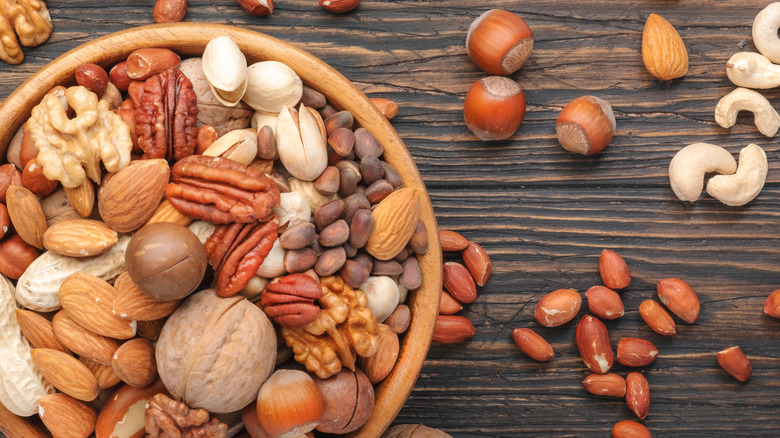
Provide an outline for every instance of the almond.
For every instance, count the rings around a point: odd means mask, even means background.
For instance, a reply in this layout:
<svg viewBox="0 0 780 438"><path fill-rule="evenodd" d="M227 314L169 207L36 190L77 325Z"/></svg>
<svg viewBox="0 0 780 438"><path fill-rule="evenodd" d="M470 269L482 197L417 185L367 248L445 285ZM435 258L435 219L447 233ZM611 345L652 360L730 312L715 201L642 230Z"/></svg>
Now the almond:
<svg viewBox="0 0 780 438"><path fill-rule="evenodd" d="M68 349L58 340L52 327L52 322L41 315L35 312L24 309L18 308L15 309L17 321L23 334L34 348L49 348L69 353Z"/></svg>
<svg viewBox="0 0 780 438"><path fill-rule="evenodd" d="M66 197L73 209L78 215L85 218L91 216L95 202L95 187L93 182L86 178L81 185L73 188L64 188Z"/></svg>
<svg viewBox="0 0 780 438"><path fill-rule="evenodd" d="M101 217L108 226L119 232L129 232L140 228L153 214L162 200L169 178L170 170L166 161L162 159L150 159L136 162L114 174L102 184L98 194L98 206Z"/></svg>
<svg viewBox="0 0 780 438"><path fill-rule="evenodd" d="M533 359L539 361L550 361L554 356L554 350L548 342L538 334L529 328L516 328L511 331L511 334L517 347L524 353Z"/></svg>
<svg viewBox="0 0 780 438"><path fill-rule="evenodd" d="M61 306L74 321L83 327L97 334L118 339L129 339L135 335L135 324L121 318L112 312L113 304L117 294L113 286L97 277L83 272L77 272L67 277L61 285L58 294Z"/></svg>
<svg viewBox="0 0 780 438"><path fill-rule="evenodd" d="M604 374L608 372L614 363L614 356L611 347L608 332L606 326L598 319L590 315L584 315L577 325L575 333L576 343L581 356L585 364L592 372Z"/></svg>
<svg viewBox="0 0 780 438"><path fill-rule="evenodd" d="M121 380L114 372L110 365L105 365L84 357L79 357L79 360L86 365L96 378L99 386L101 390L113 387L121 382Z"/></svg>
<svg viewBox="0 0 780 438"><path fill-rule="evenodd" d="M454 315L438 315L434 328L433 336L432 340L437 342L446 343L455 343L462 342L469 339L474 335L476 330L472 322L468 319L462 316Z"/></svg>
<svg viewBox="0 0 780 438"><path fill-rule="evenodd" d="M454 298L447 291L442 291L440 304L439 311L440 314L449 315L454 314L463 309L461 303Z"/></svg>
<svg viewBox="0 0 780 438"><path fill-rule="evenodd" d="M463 251L468 245L469 241L463 236L459 233L454 231L444 230L439 230L439 236L441 247L443 252L456 252Z"/></svg>
<svg viewBox="0 0 780 438"><path fill-rule="evenodd" d="M640 423L630 420L621 420L613 426L612 433L612 438L651 438L651 434L647 428Z"/></svg>
<svg viewBox="0 0 780 438"><path fill-rule="evenodd" d="M190 224L193 219L181 213L173 207L167 199L163 199L146 223L147 224L159 222L171 222L186 226Z"/></svg>
<svg viewBox="0 0 780 438"><path fill-rule="evenodd" d="M57 223L48 228L43 235L42 242L44 247L48 250L61 255L73 257L85 257L99 255L109 250L118 240L118 234L102 222L89 219L69 219Z"/></svg>
<svg viewBox="0 0 780 438"><path fill-rule="evenodd" d="M443 266L443 275L442 280L444 288L450 293L453 298L460 302L465 304L472 303L476 298L477 294L476 285L473 278L467 268L461 264L456 262L445 262Z"/></svg>
<svg viewBox="0 0 780 438"><path fill-rule="evenodd" d="M589 311L600 318L609 320L618 318L624 315L624 306L619 294L611 289L603 286L593 286L584 293L587 300Z"/></svg>
<svg viewBox="0 0 780 438"><path fill-rule="evenodd" d="M96 378L84 364L71 355L54 349L39 348L31 350L31 356L34 364L43 377L57 389L66 394L83 401L90 401L95 399L99 392L99 386Z"/></svg>
<svg viewBox="0 0 780 438"><path fill-rule="evenodd" d="M671 336L676 334L676 324L672 318L660 304L652 300L644 300L639 307L639 314L649 327L657 333L667 336Z"/></svg>
<svg viewBox="0 0 780 438"><path fill-rule="evenodd" d="M117 277L114 283L117 295L113 303L113 313L121 318L129 320L154 320L166 317L175 311L181 300L165 301L156 300L143 293L139 287L132 281L129 274L125 271Z"/></svg>
<svg viewBox="0 0 780 438"><path fill-rule="evenodd" d="M155 355L155 349L149 340L142 338L135 338L126 342L119 347L114 354L111 365L114 372L118 377L131 386L141 387L151 384L157 377L157 369Z"/></svg>
<svg viewBox="0 0 780 438"><path fill-rule="evenodd" d="M582 382L585 389L593 395L606 396L620 398L624 397L626 393L626 383L624 378L618 374L612 373L601 374L597 373L592 373L585 378Z"/></svg>
<svg viewBox="0 0 780 438"><path fill-rule="evenodd" d="M611 289L622 289L626 287L630 284L631 280L630 272L627 265L622 257L615 251L604 249L599 258L599 271L605 286Z"/></svg>
<svg viewBox="0 0 780 438"><path fill-rule="evenodd" d="M772 317L776 318L780 318L780 289L777 289L770 294L767 299L763 308L763 312Z"/></svg>
<svg viewBox="0 0 780 438"><path fill-rule="evenodd" d="M626 337L619 340L617 346L617 352L616 356L619 363L626 366L635 367L639 367L648 365L654 361L659 352L652 342L644 339L631 337Z"/></svg>
<svg viewBox="0 0 780 438"><path fill-rule="evenodd" d="M465 266L466 266L474 279L477 285L484 287L492 271L492 263L489 256L481 246L474 242L469 242L468 245L462 254Z"/></svg>
<svg viewBox="0 0 780 438"><path fill-rule="evenodd" d="M39 415L44 424L55 438L82 438L90 436L94 430L97 416L94 408L74 398L62 393L53 393L45 395L40 399L39 406Z"/></svg>
<svg viewBox="0 0 780 438"><path fill-rule="evenodd" d="M358 356L357 363L360 368L368 378L371 383L375 385L385 379L392 371L395 366L399 354L400 346L398 335L388 326L384 324L379 324L379 349L377 353L369 357Z"/></svg>
<svg viewBox="0 0 780 438"><path fill-rule="evenodd" d="M389 260L396 256L408 243L418 223L420 212L420 194L415 188L401 188L393 192L376 205L372 213L373 227L364 249L370 254L380 260Z"/></svg>
<svg viewBox="0 0 780 438"><path fill-rule="evenodd" d="M738 346L734 346L725 349L717 353L717 360L720 366L728 373L739 381L742 382L746 382L752 377L752 367L751 363L747 357Z"/></svg>
<svg viewBox="0 0 780 438"><path fill-rule="evenodd" d="M688 70L688 54L684 42L676 30L665 18L653 13L648 17L643 31L642 46L642 56L645 67L651 75L661 80L667 81L684 76Z"/></svg>
<svg viewBox="0 0 780 438"><path fill-rule="evenodd" d="M6 198L8 214L13 225L18 235L27 243L39 249L43 249L42 237L47 228L46 218L39 201L38 197L29 190L20 186L9 186L6 194Z"/></svg>
<svg viewBox="0 0 780 438"><path fill-rule="evenodd" d="M696 294L688 284L679 278L658 279L657 286L657 291L660 301L673 313L685 321L692 324L697 320L700 310L700 302Z"/></svg>
<svg viewBox="0 0 780 438"><path fill-rule="evenodd" d="M549 327L561 326L575 318L580 309L582 301L580 294L576 291L572 289L560 289L551 292L544 296L537 304L534 316L537 321L544 326Z"/></svg>
<svg viewBox="0 0 780 438"><path fill-rule="evenodd" d="M73 352L79 355L106 365L110 365L114 353L118 347L117 343L114 339L98 335L77 324L65 311L61 310L54 315L52 322L54 332L58 339Z"/></svg>
<svg viewBox="0 0 780 438"><path fill-rule="evenodd" d="M629 372L626 377L626 402L631 410L636 414L639 419L643 419L648 415L650 406L650 397L649 384L642 374L635 372Z"/></svg>

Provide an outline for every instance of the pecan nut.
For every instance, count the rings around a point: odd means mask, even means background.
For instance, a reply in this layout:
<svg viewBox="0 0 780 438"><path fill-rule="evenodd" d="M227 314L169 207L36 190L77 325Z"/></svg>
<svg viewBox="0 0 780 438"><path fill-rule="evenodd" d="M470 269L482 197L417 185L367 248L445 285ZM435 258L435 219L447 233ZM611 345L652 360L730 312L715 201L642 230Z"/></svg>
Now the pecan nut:
<svg viewBox="0 0 780 438"><path fill-rule="evenodd" d="M140 104L136 110L136 129L139 147L144 151L143 158L162 158L173 162L193 154L197 143L197 96L189 79L177 68L170 68L148 78L144 83Z"/></svg>
<svg viewBox="0 0 780 438"><path fill-rule="evenodd" d="M278 324L297 327L306 325L314 321L320 312L320 307L313 302L322 296L322 288L318 282L308 275L299 273L276 278L270 282L262 293L260 301L264 311L268 317Z"/></svg>
<svg viewBox="0 0 780 438"><path fill-rule="evenodd" d="M247 223L257 221L268 221L274 216L273 208L279 205L280 195L276 183L262 171L225 158L191 155L177 162L172 169L172 181L166 189L166 196L173 207L186 216L218 224L225 224L235 222Z"/></svg>
<svg viewBox="0 0 780 438"><path fill-rule="evenodd" d="M145 408L145 426L146 436L150 438L204 437L213 438L222 438L226 436L228 426L215 418L210 419L210 413L204 409L191 409L184 403L176 401L162 394L156 394Z"/></svg>
<svg viewBox="0 0 780 438"><path fill-rule="evenodd" d="M225 224L217 226L213 233L206 241L204 245L210 262L215 272L217 279L215 288L218 295L222 297L228 297L237 293L247 285L269 253L277 237L278 218L274 217L271 221L265 222L239 223Z"/></svg>

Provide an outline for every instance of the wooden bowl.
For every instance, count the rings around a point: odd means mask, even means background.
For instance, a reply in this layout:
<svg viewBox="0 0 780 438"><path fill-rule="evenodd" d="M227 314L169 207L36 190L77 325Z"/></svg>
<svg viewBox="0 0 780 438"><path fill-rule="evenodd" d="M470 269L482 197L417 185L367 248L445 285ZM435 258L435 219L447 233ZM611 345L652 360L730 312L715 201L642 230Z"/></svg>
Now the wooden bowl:
<svg viewBox="0 0 780 438"><path fill-rule="evenodd" d="M231 26L200 23L175 23L134 28L105 36L80 46L57 58L27 80L5 100L0 108L0 156L4 155L10 140L48 90L57 85L74 83L74 72L77 66L84 63L93 63L108 67L126 58L133 50L143 47L167 47L184 56L200 56L209 40L220 35L229 35L243 51L249 63L265 60L276 60L291 66L306 84L326 95L330 103L336 108L350 111L360 125L372 132L384 147L386 161L400 172L405 186L417 188L423 196L421 216L427 227L429 240L429 251L418 259L425 279L422 286L410 294L407 301L413 316L411 324L403 339L397 363L391 375L375 388L377 401L372 415L364 426L349 436L378 437L391 423L407 399L419 374L429 347L438 311L442 281L442 256L440 251L436 221L425 186L410 154L393 128L366 96L341 74L314 56L296 47L264 34Z"/></svg>

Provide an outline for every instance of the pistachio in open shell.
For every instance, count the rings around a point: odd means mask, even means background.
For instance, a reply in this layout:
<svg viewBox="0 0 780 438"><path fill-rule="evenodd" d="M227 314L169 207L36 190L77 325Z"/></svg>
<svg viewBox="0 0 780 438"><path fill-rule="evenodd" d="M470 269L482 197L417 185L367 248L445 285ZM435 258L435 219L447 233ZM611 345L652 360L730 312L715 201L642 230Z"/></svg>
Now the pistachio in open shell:
<svg viewBox="0 0 780 438"><path fill-rule="evenodd" d="M275 131L276 135L276 144L279 158L284 166L291 175L300 180L313 181L319 177L328 165L327 145L321 133L317 122L305 106L301 103L298 113L298 123L295 122L291 113L287 107L283 107L278 117Z"/></svg>
<svg viewBox="0 0 780 438"><path fill-rule="evenodd" d="M203 72L215 97L224 105L234 107L240 102L248 87L247 74L247 62L244 55L234 41L229 36L223 35L212 39L205 47L202 57L202 64Z"/></svg>
<svg viewBox="0 0 780 438"><path fill-rule="evenodd" d="M278 113L284 108L293 107L300 99L303 92L303 84L298 75L289 66L277 61L263 61L250 65L247 69L247 76L248 84L242 100L256 110L272 113Z"/></svg>
<svg viewBox="0 0 780 438"><path fill-rule="evenodd" d="M250 129L233 130L220 137L203 152L203 155L208 156L223 157L248 165L256 158L257 152L257 137L255 131Z"/></svg>

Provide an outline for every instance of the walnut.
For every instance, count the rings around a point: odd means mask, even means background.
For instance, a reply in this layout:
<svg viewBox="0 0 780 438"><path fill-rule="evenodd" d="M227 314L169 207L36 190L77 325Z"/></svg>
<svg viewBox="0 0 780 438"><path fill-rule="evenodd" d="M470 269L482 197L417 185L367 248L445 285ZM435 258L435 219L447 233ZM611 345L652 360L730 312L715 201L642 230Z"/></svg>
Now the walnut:
<svg viewBox="0 0 780 438"><path fill-rule="evenodd" d="M117 115L111 111L109 102L98 98L96 94L81 86L74 86L66 89L60 97L57 93L50 93L45 96L40 104L33 108L31 118L26 122L30 135L39 152L37 158L45 176L51 180L58 180L67 188L79 187L87 177L99 184L101 180L100 160L109 172L115 172L129 165L132 142L128 125ZM70 119L67 113L69 108L75 111L76 116Z"/></svg>
<svg viewBox="0 0 780 438"><path fill-rule="evenodd" d="M379 346L379 326L371 311L366 308L367 298L363 291L349 287L340 276L329 276L321 279L323 294L318 300L322 308L314 322L302 327L293 327L283 326L281 330L287 345L293 348L295 360L306 366L308 370L324 380L341 371L342 366L354 371L356 356L369 357L377 353Z"/></svg>
<svg viewBox="0 0 780 438"><path fill-rule="evenodd" d="M209 419L209 412L204 409L191 409L184 403L176 401L162 394L156 394L145 409L145 429L147 438L185 438L189 437L208 438L225 438L228 426L215 418Z"/></svg>
<svg viewBox="0 0 780 438"><path fill-rule="evenodd" d="M44 2L40 0L0 0L0 59L11 64L20 64L23 60L23 53L19 44L26 46L37 46L48 39L52 31L52 22L48 11ZM14 31L19 36L18 42Z"/></svg>

